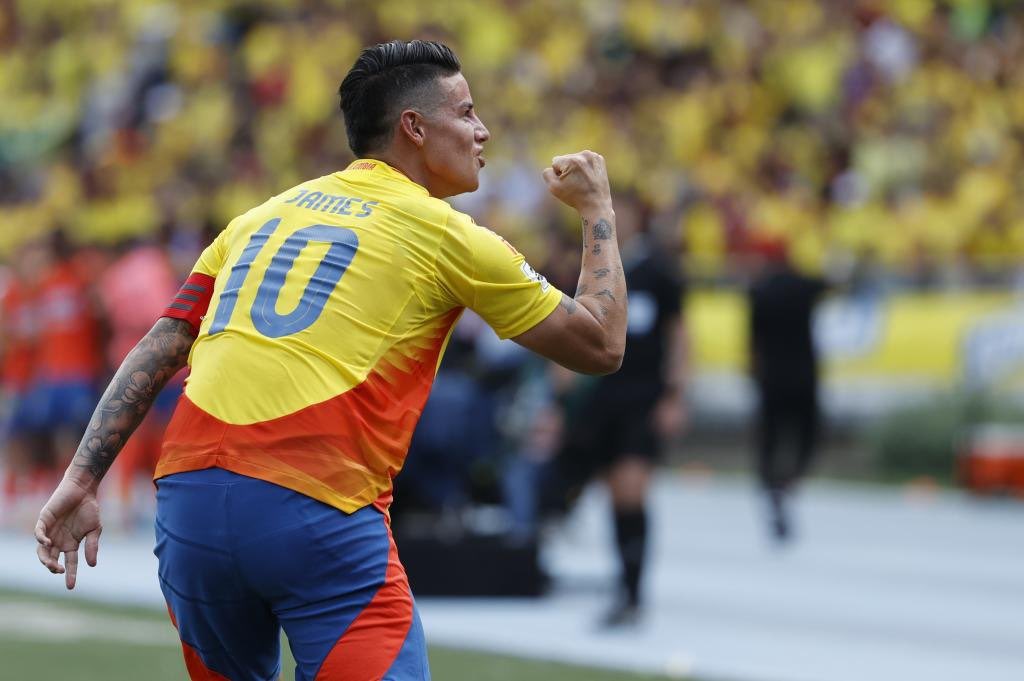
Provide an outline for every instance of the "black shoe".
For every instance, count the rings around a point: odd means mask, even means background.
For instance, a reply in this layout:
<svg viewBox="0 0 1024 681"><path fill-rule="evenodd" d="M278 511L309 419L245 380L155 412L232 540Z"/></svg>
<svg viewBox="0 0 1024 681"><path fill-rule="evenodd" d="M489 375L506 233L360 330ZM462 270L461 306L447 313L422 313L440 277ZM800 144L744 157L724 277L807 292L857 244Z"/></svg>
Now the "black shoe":
<svg viewBox="0 0 1024 681"><path fill-rule="evenodd" d="M789 523L785 516L777 516L772 523L772 530L774 539L780 543L786 543L791 537L791 531Z"/></svg>
<svg viewBox="0 0 1024 681"><path fill-rule="evenodd" d="M773 537L779 544L787 542L792 538L792 531L784 492L780 490L773 490L769 492L769 498L771 518L771 528Z"/></svg>
<svg viewBox="0 0 1024 681"><path fill-rule="evenodd" d="M640 622L641 616L639 605L625 601L620 601L600 620L600 627L603 629L608 629L629 628L637 626Z"/></svg>

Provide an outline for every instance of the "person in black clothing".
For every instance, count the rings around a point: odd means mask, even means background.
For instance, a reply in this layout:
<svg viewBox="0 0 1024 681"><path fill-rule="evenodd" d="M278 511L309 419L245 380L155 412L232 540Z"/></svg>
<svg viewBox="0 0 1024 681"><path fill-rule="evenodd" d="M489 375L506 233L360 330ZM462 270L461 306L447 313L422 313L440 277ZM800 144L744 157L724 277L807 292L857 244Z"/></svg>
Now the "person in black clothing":
<svg viewBox="0 0 1024 681"><path fill-rule="evenodd" d="M685 422L685 342L682 315L683 287L676 265L644 230L646 223L642 206L632 197L616 199L616 212L628 292L628 320L626 350L619 372L599 378L587 387L587 394L568 415L567 433L560 463L568 479L582 482L596 474L603 474L610 492L617 552L621 566L620 593L602 623L606 627L635 624L640 616L640 585L645 561L649 532L647 495L661 440L679 435Z"/></svg>
<svg viewBox="0 0 1024 681"><path fill-rule="evenodd" d="M796 271L787 258L785 246L781 241L761 244L762 263L750 289L750 365L758 396L758 417L756 450L759 481L767 496L771 513L771 526L775 538L780 541L788 540L791 530L785 501L798 481L806 474L813 460L818 432L818 374L817 357L812 336L812 316L815 304L828 287L823 280L806 276ZM781 456L783 438L791 438L795 446L790 457Z"/></svg>

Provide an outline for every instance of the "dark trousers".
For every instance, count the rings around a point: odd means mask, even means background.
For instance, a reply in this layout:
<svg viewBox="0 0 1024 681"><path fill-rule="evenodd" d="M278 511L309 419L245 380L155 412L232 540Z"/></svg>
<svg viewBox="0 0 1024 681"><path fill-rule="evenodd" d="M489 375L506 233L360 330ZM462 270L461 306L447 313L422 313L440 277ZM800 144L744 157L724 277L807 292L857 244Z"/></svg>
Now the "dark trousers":
<svg viewBox="0 0 1024 681"><path fill-rule="evenodd" d="M815 385L797 386L771 386L763 384L759 386L759 419L757 433L757 468L761 484L767 490L783 490L791 486L806 474L812 463L817 442L819 421L817 391Z"/></svg>

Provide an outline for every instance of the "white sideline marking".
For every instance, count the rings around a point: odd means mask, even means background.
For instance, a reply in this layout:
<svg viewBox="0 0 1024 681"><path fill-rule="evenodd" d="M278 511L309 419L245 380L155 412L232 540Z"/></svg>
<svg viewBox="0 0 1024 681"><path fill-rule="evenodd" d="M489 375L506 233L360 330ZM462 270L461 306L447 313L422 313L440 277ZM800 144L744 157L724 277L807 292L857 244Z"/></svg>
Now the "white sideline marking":
<svg viewBox="0 0 1024 681"><path fill-rule="evenodd" d="M165 623L154 622L109 614L96 614L46 603L23 601L0 602L0 634L19 640L58 642L93 640L99 639L139 645L165 645L175 647L180 645L177 635L169 620Z"/></svg>

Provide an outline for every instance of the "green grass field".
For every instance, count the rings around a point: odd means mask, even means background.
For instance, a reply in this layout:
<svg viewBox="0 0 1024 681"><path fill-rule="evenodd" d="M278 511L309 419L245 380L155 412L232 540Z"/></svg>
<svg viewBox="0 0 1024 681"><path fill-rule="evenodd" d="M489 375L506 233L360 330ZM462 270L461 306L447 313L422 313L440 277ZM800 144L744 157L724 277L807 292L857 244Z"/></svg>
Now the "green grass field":
<svg viewBox="0 0 1024 681"><path fill-rule="evenodd" d="M76 681L179 681L186 678L184 666L174 631L163 613L146 609L117 607L80 601L40 597L19 592L0 590L0 679L72 679ZM430 651L432 675L436 681L663 681L663 677L640 676L616 672L433 647ZM284 645L284 679L292 680L294 664Z"/></svg>

